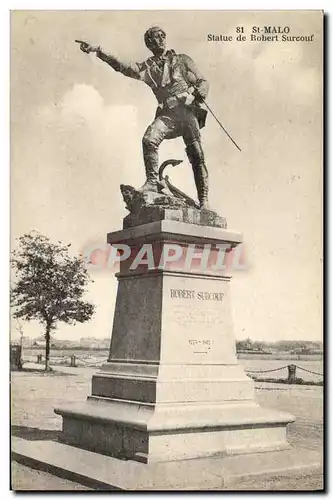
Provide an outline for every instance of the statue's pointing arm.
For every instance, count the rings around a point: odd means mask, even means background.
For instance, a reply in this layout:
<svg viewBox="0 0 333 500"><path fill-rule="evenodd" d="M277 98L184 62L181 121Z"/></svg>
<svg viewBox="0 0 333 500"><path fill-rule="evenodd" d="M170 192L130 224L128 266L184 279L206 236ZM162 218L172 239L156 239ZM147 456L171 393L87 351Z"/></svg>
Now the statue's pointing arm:
<svg viewBox="0 0 333 500"><path fill-rule="evenodd" d="M96 54L97 57L108 64L116 71L120 72L124 75L128 77L136 79L140 79L140 73L142 70L143 63L127 62L121 61L116 57L112 54L106 53L99 47L97 47Z"/></svg>
<svg viewBox="0 0 333 500"><path fill-rule="evenodd" d="M75 40L75 42L80 44L80 49L85 53L96 53L97 57L108 64L116 71L120 72L126 76L136 79L141 79L140 72L142 72L144 68L144 63L126 63L119 60L113 55L106 53L102 50L100 46L94 46L84 41L79 40Z"/></svg>
<svg viewBox="0 0 333 500"><path fill-rule="evenodd" d="M208 81L202 76L193 60L188 56L182 53L182 58L188 73L188 77L190 81L195 89L194 93L198 99L204 100L207 96L209 88Z"/></svg>

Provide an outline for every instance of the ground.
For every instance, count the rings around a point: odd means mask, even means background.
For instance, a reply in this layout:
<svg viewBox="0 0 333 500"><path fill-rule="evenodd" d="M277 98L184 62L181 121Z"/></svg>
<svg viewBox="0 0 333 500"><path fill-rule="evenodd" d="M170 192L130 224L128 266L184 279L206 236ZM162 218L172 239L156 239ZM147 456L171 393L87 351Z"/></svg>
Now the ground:
<svg viewBox="0 0 333 500"><path fill-rule="evenodd" d="M13 372L11 380L12 386L12 435L31 440L56 438L61 428L61 417L54 414L53 408L69 401L82 401L90 394L91 375L96 372L96 368L82 368L56 367L57 372L47 375L41 372L31 371ZM289 426L288 439L292 445L304 449L304 453L311 449L321 450L323 445L323 388L316 386L293 386L263 383L256 383L256 400L264 406L286 411L296 416L296 422ZM21 465L14 462L12 469L12 489L17 490L66 490L87 489L82 486ZM267 482L248 481L233 487L231 489L254 490L319 490L323 488L321 475L299 478L275 478Z"/></svg>
<svg viewBox="0 0 333 500"><path fill-rule="evenodd" d="M90 489L84 486L41 471L35 470L13 461L12 464L12 485L13 489L23 491L39 490L46 491L54 491L63 490L67 491L72 490L88 490Z"/></svg>

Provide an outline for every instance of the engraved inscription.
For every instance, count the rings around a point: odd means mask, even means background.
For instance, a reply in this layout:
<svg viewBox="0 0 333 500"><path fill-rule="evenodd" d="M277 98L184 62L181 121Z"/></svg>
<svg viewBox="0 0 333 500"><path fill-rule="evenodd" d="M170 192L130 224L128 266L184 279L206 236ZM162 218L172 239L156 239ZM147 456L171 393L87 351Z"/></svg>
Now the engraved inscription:
<svg viewBox="0 0 333 500"><path fill-rule="evenodd" d="M211 300L215 301L222 302L222 301L224 294L225 293L219 292L220 293L214 292L198 292L197 295L197 299L202 300Z"/></svg>
<svg viewBox="0 0 333 500"><path fill-rule="evenodd" d="M225 293L219 292L195 292L194 290L180 289L170 289L170 298L186 299L203 300L208 300L213 301L222 302Z"/></svg>
<svg viewBox="0 0 333 500"><path fill-rule="evenodd" d="M170 292L171 298L190 299L194 299L195 297L195 292L194 290L178 289L171 289Z"/></svg>
<svg viewBox="0 0 333 500"><path fill-rule="evenodd" d="M213 341L209 339L195 340L197 339L192 339L188 340L188 342L193 350L193 354L209 354L207 353L211 350L213 343Z"/></svg>
<svg viewBox="0 0 333 500"><path fill-rule="evenodd" d="M211 308L206 308L203 310L197 309L184 309L183 305L174 306L173 307L173 312L174 320L179 324L185 326L190 326L194 324L212 325L221 324L225 323L221 315L220 310L215 309Z"/></svg>

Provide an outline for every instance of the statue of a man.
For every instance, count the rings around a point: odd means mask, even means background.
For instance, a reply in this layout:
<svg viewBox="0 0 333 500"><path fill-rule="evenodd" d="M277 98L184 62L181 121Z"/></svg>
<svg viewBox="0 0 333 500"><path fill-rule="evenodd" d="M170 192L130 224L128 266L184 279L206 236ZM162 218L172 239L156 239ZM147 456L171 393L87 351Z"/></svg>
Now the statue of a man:
<svg viewBox="0 0 333 500"><path fill-rule="evenodd" d="M208 175L201 143L200 129L205 125L206 111L200 106L208 94L208 83L200 74L193 60L185 54L176 54L174 50L166 50L166 34L160 27L153 27L146 31L144 38L147 47L154 55L141 63L125 63L119 60L113 55L104 52L100 46L93 46L85 42L81 42L80 49L86 53L95 52L98 58L110 65L114 70L119 71L126 76L145 82L153 91L158 101L158 106L154 121L148 126L142 141L144 161L146 173L146 181L140 190L159 192L158 173L158 148L163 140L182 136L186 146L186 152L192 166L200 207L207 207L208 189Z"/></svg>

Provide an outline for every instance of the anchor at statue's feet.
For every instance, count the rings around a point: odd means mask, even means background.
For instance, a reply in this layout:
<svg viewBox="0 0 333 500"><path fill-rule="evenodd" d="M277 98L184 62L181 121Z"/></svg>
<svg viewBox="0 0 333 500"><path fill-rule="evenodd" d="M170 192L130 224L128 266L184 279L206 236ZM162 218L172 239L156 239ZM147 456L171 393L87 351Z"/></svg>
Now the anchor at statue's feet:
<svg viewBox="0 0 333 500"><path fill-rule="evenodd" d="M168 176L163 177L164 170L169 166L176 166L182 163L183 160L170 159L163 162L160 167L158 173L154 172L147 173L147 180L138 191L143 192L149 191L157 193L161 193L171 195L177 198L186 200L189 206L196 208L202 208L209 209L208 204L208 174L206 168L198 167L200 168L193 169L195 182L198 194L199 204L171 183Z"/></svg>
<svg viewBox="0 0 333 500"><path fill-rule="evenodd" d="M122 184L120 187L127 210L131 213L124 218L124 227L129 227L168 218L185 222L202 225L207 225L225 228L228 226L225 218L220 216L208 206L206 198L204 205L201 198L198 202L171 183L169 176L165 175L165 171L168 166L174 167L181 164L183 160L170 159L165 161L160 165L157 178L151 183L148 179L140 189L136 189L132 186Z"/></svg>
<svg viewBox="0 0 333 500"><path fill-rule="evenodd" d="M182 163L183 160L170 159L165 161L159 166L158 177L156 176L148 178L141 188L137 191L142 193L149 192L158 193L174 197L185 202L189 206L198 209L202 208L209 209L207 197L208 189L201 188L201 185L197 187L199 202L197 202L192 198L172 184L168 175L163 176L165 169L169 166L176 166Z"/></svg>

